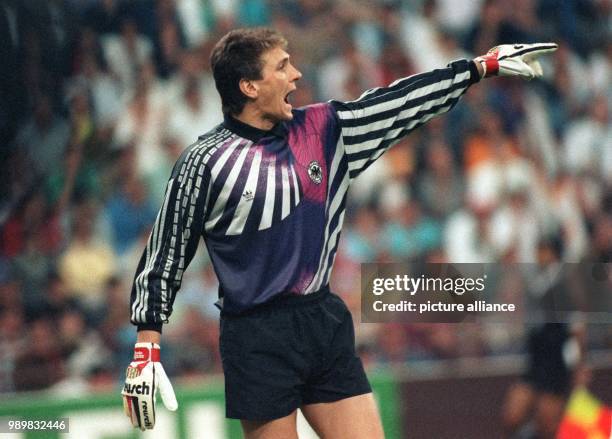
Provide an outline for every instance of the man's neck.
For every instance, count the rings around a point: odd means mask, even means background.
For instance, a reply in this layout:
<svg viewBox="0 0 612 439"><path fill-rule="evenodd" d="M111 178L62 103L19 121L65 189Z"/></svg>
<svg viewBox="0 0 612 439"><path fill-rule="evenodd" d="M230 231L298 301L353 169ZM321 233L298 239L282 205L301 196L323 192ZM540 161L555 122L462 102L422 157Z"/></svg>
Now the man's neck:
<svg viewBox="0 0 612 439"><path fill-rule="evenodd" d="M239 115L233 115L234 118L246 124L251 126L265 131L269 131L274 127L275 123L272 121L264 117L262 113L256 109L250 108L247 104Z"/></svg>

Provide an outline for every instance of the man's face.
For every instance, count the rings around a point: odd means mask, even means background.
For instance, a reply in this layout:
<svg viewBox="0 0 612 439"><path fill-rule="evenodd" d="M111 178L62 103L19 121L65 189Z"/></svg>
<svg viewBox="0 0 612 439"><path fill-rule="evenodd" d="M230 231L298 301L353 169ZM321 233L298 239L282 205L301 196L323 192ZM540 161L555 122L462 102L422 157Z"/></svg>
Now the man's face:
<svg viewBox="0 0 612 439"><path fill-rule="evenodd" d="M258 90L257 97L254 102L263 118L275 124L280 121L293 119L292 106L288 101L288 95L296 89L296 81L301 78L302 74L290 63L289 54L279 47L266 51L262 56L263 65L262 72L262 79L253 81Z"/></svg>

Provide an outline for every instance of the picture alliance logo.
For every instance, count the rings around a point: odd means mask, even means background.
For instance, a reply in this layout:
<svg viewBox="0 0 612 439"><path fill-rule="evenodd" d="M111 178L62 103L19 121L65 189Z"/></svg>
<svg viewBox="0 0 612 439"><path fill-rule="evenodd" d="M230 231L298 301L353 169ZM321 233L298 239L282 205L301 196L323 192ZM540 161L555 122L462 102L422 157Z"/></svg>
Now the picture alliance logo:
<svg viewBox="0 0 612 439"><path fill-rule="evenodd" d="M149 395L151 390L149 385L145 383L139 384L132 384L126 383L124 387L125 392L127 393L141 395Z"/></svg>

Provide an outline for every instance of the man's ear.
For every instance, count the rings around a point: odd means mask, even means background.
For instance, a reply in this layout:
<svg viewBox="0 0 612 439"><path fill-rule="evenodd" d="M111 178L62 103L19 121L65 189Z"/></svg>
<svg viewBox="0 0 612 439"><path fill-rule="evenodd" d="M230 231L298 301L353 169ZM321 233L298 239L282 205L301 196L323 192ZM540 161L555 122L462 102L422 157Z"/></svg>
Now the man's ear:
<svg viewBox="0 0 612 439"><path fill-rule="evenodd" d="M258 92L259 90L257 84L256 85L253 81L246 79L241 79L239 83L239 87L242 93L246 95L249 98L254 99L258 97Z"/></svg>

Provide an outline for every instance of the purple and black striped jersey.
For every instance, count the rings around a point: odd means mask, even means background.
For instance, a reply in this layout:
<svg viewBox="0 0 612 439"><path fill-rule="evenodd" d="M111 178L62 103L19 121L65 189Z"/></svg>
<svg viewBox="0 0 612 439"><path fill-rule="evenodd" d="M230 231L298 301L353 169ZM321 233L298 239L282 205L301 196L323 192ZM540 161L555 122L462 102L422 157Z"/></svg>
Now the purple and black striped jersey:
<svg viewBox="0 0 612 439"><path fill-rule="evenodd" d="M480 79L473 61L459 60L445 68L401 79L386 87L368 90L357 100L349 102L332 101L293 110L293 120L278 124L271 131L263 131L230 118L186 149L176 164L168 183L164 200L136 272L131 297L131 321L140 327L158 329L168 320L185 269L195 254L199 241L203 237L219 281L221 302L224 312L239 313L285 293L310 294L328 285L342 227L348 189L352 180L409 132L430 119L451 109L469 86Z"/></svg>

